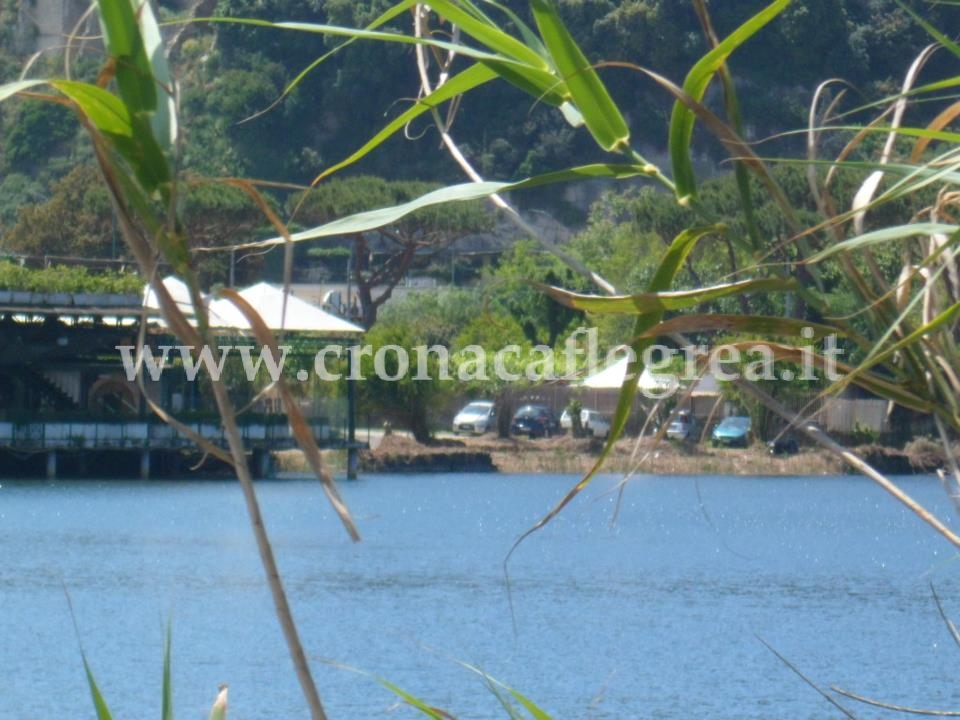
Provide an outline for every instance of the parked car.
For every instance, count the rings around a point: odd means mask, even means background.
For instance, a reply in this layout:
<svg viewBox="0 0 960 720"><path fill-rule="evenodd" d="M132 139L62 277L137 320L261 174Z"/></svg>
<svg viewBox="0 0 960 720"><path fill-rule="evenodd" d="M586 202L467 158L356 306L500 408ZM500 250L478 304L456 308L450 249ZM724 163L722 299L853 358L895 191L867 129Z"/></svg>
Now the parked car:
<svg viewBox="0 0 960 720"><path fill-rule="evenodd" d="M670 423L667 428L666 435L668 439L677 440L685 440L694 436L695 424L694 420L690 417L685 415L677 418Z"/></svg>
<svg viewBox="0 0 960 720"><path fill-rule="evenodd" d="M453 419L452 429L454 433L481 434L488 432L495 426L496 420L495 404L491 401L474 401L462 408Z"/></svg>
<svg viewBox="0 0 960 720"><path fill-rule="evenodd" d="M586 409L581 412L581 421L582 425L587 432L594 437L601 438L606 438L609 434L611 427L611 421L609 417L595 410L588 410Z"/></svg>
<svg viewBox="0 0 960 720"><path fill-rule="evenodd" d="M600 413L599 411L591 409L582 409L580 413L581 426L585 431L589 435L600 438L605 438L609 435L610 427L610 421L609 417ZM572 417L568 408L562 412L560 419L560 427L565 430L572 430Z"/></svg>
<svg viewBox="0 0 960 720"><path fill-rule="evenodd" d="M510 429L512 434L525 434L531 437L548 437L559 432L560 428L559 421L548 406L529 404L519 408L513 416Z"/></svg>
<svg viewBox="0 0 960 720"><path fill-rule="evenodd" d="M714 429L711 436L711 443L713 447L724 446L736 446L747 447L749 443L751 427L751 419L746 416L733 416L723 419Z"/></svg>
<svg viewBox="0 0 960 720"><path fill-rule="evenodd" d="M769 453L774 455L789 454L796 454L799 450L799 444L797 440L793 435L788 434L779 436L768 442L767 445Z"/></svg>

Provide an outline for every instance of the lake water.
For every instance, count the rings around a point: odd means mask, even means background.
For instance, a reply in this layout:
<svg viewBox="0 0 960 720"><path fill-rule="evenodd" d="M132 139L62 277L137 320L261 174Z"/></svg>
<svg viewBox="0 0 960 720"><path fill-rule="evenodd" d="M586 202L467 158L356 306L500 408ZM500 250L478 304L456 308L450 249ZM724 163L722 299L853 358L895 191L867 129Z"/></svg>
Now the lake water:
<svg viewBox="0 0 960 720"><path fill-rule="evenodd" d="M350 544L314 480L290 479L259 484L265 515L316 678L332 719L419 717L370 677L381 676L462 718L505 718L480 678L456 662L471 663L520 690L558 718L823 718L836 713L759 642L761 636L817 683L838 685L897 704L960 710L955 668L960 655L939 617L928 584L934 582L949 612L960 620L960 587L953 549L876 487L862 478L637 478L628 488L614 525L613 479L599 479L553 523L521 545L510 565L515 613L511 618L501 564L513 541L565 492L575 478L550 476L464 475L456 476L369 476L341 486L365 540ZM70 592L84 650L117 719L158 715L164 626L172 621L174 693L177 718L205 718L220 682L230 683L231 720L306 717L306 712L273 614L238 487L233 482L3 482L0 495L0 718L93 717L64 588ZM957 524L935 479L904 479L907 489ZM858 706L859 717L886 717ZM365 670L360 675L325 660Z"/></svg>

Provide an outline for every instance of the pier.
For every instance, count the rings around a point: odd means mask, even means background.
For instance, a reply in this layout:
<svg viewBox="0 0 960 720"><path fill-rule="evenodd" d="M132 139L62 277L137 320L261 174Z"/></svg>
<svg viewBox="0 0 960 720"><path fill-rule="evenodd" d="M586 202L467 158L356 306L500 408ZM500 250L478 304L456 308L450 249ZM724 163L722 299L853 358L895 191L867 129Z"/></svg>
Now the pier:
<svg viewBox="0 0 960 720"><path fill-rule="evenodd" d="M138 295L110 295L0 291L0 475L48 477L124 476L144 478L188 474L203 456L191 439L151 413L143 393L205 439L226 449L225 434L202 382L187 382L181 367L171 367L157 380L145 377L141 384L127 380L117 346L135 345L142 321L148 323L148 343L153 346L176 344L158 320L158 313ZM253 473L262 477L272 473L271 453L297 446L278 397L266 395L237 419ZM347 451L348 467L355 470L357 453L368 444L356 440L354 392L348 388L345 399L304 400L301 406L319 448ZM319 315L311 316L312 330L300 333L293 322L283 324L309 349L311 338L319 343L324 312L310 305ZM223 328L224 344L255 343L233 324ZM199 471L225 472L224 463L206 458ZM334 317L330 326L341 332L343 321ZM238 386L234 391L254 395L253 389Z"/></svg>

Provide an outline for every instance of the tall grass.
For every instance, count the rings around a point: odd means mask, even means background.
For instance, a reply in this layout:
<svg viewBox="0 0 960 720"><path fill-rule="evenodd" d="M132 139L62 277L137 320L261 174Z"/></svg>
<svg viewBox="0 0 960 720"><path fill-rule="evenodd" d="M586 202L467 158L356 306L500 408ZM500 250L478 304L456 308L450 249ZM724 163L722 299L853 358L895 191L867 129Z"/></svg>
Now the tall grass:
<svg viewBox="0 0 960 720"><path fill-rule="evenodd" d="M15 98L58 104L71 110L86 131L114 209L122 236L154 291L168 326L183 344L193 346L197 353L203 346L215 347L183 223L179 219L178 132L175 84L168 67L159 28L151 3L134 0L100 0L97 4L106 58L95 84L62 78L24 79L0 86L0 100ZM233 466L238 478L277 615L310 715L316 720L326 717L291 611L262 518L234 409L222 380L210 383L228 442L226 450L204 438L144 396L154 412L193 440L204 452ZM291 426L349 535L360 538L330 476L320 464L319 451L296 403L288 402ZM156 274L163 262L188 286L196 325L188 321ZM235 295L225 293L249 319L261 344L275 346L276 340L251 307ZM224 180L246 191L282 235L288 235L284 226L252 182ZM277 386L287 401L291 399L282 379ZM146 326L141 323L141 346Z"/></svg>

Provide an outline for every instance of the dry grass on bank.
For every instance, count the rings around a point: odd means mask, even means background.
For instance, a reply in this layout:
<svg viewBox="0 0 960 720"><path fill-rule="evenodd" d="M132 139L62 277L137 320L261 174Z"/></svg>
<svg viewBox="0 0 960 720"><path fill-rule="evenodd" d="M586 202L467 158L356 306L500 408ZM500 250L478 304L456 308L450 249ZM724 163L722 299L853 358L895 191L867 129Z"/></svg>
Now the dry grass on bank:
<svg viewBox="0 0 960 720"><path fill-rule="evenodd" d="M507 473L551 473L582 474L590 468L599 456L603 442L592 439L575 439L569 436L532 440L525 438L500 439L493 435L440 439L430 445L422 445L403 435L396 434L384 437L376 449L362 453L363 470L392 472L421 471L456 472L457 456L463 456L462 472L477 469L477 456L488 455L494 469ZM772 456L761 446L744 449L711 448L707 446L665 441L655 444L652 439L644 439L638 448L636 439L624 439L617 443L605 466L607 472L619 473L634 470L640 473L686 475L830 475L845 472L841 464L832 457L813 448L806 448L793 456ZM276 469L282 472L304 472L309 470L299 450L276 452ZM345 453L341 451L324 451L324 459L336 473L345 470Z"/></svg>
<svg viewBox="0 0 960 720"><path fill-rule="evenodd" d="M771 456L764 448L734 449L715 449L690 443L676 443L664 440L657 443L647 437L638 443L636 439L619 440L604 466L605 471L619 473L634 471L640 473L672 475L824 475L842 472L841 466L830 456L812 449L790 456ZM582 474L591 468L599 456L602 445L600 440L559 437L546 440L515 439L508 441L487 441L494 463L501 472L557 472Z"/></svg>

